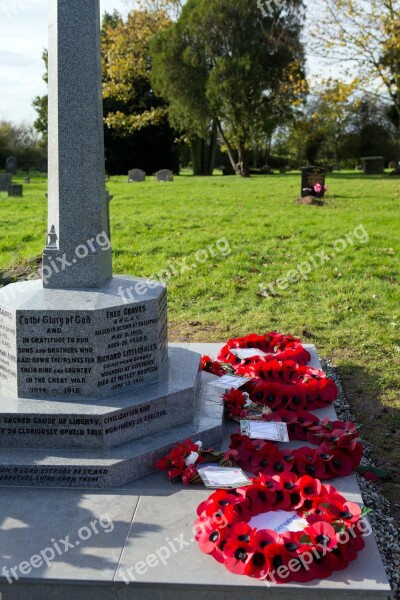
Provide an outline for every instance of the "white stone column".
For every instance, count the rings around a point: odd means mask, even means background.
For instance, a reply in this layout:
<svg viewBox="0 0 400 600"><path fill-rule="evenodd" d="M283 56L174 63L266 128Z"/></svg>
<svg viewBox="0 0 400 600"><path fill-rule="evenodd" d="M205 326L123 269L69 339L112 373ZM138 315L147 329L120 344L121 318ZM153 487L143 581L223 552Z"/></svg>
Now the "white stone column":
<svg viewBox="0 0 400 600"><path fill-rule="evenodd" d="M99 288L112 277L111 252L105 236L109 236L108 203L106 199L105 180L101 60L99 0L49 0L49 183L48 206L48 239L43 254L43 284L45 288Z"/></svg>

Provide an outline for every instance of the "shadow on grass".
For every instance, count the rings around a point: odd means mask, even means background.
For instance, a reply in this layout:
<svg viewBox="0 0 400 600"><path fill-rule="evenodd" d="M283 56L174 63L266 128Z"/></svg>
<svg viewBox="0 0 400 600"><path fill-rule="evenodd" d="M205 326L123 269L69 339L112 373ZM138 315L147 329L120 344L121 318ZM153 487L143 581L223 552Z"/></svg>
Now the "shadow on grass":
<svg viewBox="0 0 400 600"><path fill-rule="evenodd" d="M350 363L345 363L335 367L343 383L346 396L349 402L351 409L358 423L362 426L361 433L364 438L373 444L372 455L377 464L390 472L390 476L398 478L398 459L400 455L400 437L398 433L400 429L400 410L394 407L382 405L380 398L382 394L382 390L377 379L377 375L373 373L366 367Z"/></svg>

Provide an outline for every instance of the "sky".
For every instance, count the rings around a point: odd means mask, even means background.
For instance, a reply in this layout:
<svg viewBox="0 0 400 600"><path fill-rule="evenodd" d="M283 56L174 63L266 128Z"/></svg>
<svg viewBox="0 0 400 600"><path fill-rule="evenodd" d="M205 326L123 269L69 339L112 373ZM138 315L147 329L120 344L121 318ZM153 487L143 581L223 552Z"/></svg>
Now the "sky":
<svg viewBox="0 0 400 600"><path fill-rule="evenodd" d="M44 71L44 66L41 56L44 48L47 48L47 20L48 4L47 0L0 0L0 120L8 120L16 122L27 121L31 123L36 119L36 113L32 107L32 101L35 96L45 94L47 90L42 78ZM126 0L100 0L102 12L112 12L115 8L125 15L127 9Z"/></svg>
<svg viewBox="0 0 400 600"><path fill-rule="evenodd" d="M15 122L27 121L32 124L36 117L36 113L32 107L32 101L35 96L45 94L47 90L46 85L43 81L44 66L41 56L44 48L47 48L47 14L48 0L0 0L0 120L9 120ZM100 0L102 14L104 11L111 12L115 9L125 15L130 4L132 7L132 0ZM310 68L311 72L318 70L318 63L312 58Z"/></svg>

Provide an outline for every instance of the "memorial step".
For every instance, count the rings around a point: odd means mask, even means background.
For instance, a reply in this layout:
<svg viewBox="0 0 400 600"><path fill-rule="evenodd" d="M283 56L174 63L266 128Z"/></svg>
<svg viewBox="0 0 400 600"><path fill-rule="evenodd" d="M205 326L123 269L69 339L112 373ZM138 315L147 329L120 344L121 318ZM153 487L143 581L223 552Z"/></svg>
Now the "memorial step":
<svg viewBox="0 0 400 600"><path fill-rule="evenodd" d="M200 376L200 354L180 348L169 348L168 371L164 380L107 397L97 398L84 397L44 399L15 398L4 389L0 389L0 447L37 448L96 449L103 450L192 420L195 412Z"/></svg>
<svg viewBox="0 0 400 600"><path fill-rule="evenodd" d="M206 382L215 377L206 373L202 373L199 388L197 407L193 418L190 422L179 425L174 425L181 417L178 411L171 415L170 427L104 451L75 449L76 450L35 448L3 448L1 452L0 465L0 486L67 487L97 488L117 487L155 472L155 462L166 454L175 444L188 438L202 441L205 447L215 447L221 443L223 435L223 407L220 397L220 390L212 386L208 386Z"/></svg>

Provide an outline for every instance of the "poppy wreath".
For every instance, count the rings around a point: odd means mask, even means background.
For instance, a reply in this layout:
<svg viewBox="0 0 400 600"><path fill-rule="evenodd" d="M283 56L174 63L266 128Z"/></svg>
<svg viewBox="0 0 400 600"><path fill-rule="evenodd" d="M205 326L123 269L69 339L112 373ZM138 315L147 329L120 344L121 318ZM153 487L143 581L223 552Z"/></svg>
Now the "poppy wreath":
<svg viewBox="0 0 400 600"><path fill-rule="evenodd" d="M254 358L242 360L230 351L233 349L246 348L255 348L266 353L266 356L256 358L264 363L273 360L290 360L294 361L300 365L306 365L309 361L311 357L309 353L301 344L301 340L290 335L285 335L275 332L271 332L263 335L251 334L244 337L232 338L227 343L220 351L217 358L221 362L230 364L236 372L242 363L250 363Z"/></svg>
<svg viewBox="0 0 400 600"><path fill-rule="evenodd" d="M198 506L194 530L201 551L212 556L231 572L276 583L303 582L330 577L333 572L345 569L365 544L363 538L364 526L361 520L365 513L357 504L348 501L332 486L322 484L320 480L305 476L299 477L293 473L285 473L281 475L253 477L251 485L233 490L218 490ZM252 517L275 510L296 511L298 516L305 520L304 527L301 531L286 531L279 533L271 529L256 530L249 523Z"/></svg>
<svg viewBox="0 0 400 600"><path fill-rule="evenodd" d="M285 473L293 473L299 476L306 475L320 479L327 479L350 475L360 464L363 453L363 447L360 441L343 431L341 436L333 436L334 442L330 436L315 448L306 446L296 449L280 449L274 442L252 439L245 435L239 434L232 434L230 448L225 454L226 460L231 460L245 470L255 474L262 473L268 475L275 475ZM307 442L314 438L314 432L310 431ZM291 439L299 439L295 437Z"/></svg>
<svg viewBox="0 0 400 600"><path fill-rule="evenodd" d="M324 371L308 366L300 366L292 361L272 361L257 371L257 375L250 374L248 370L239 375L244 376L249 376L249 382L241 388L249 394L250 400L255 404L268 408L273 411L283 408L294 411L305 409L309 410L322 408L334 402L338 394L337 386L333 380L326 376ZM237 402L243 397L242 391L238 391ZM217 367L214 365L212 373L217 374ZM252 370L255 365L251 365Z"/></svg>

